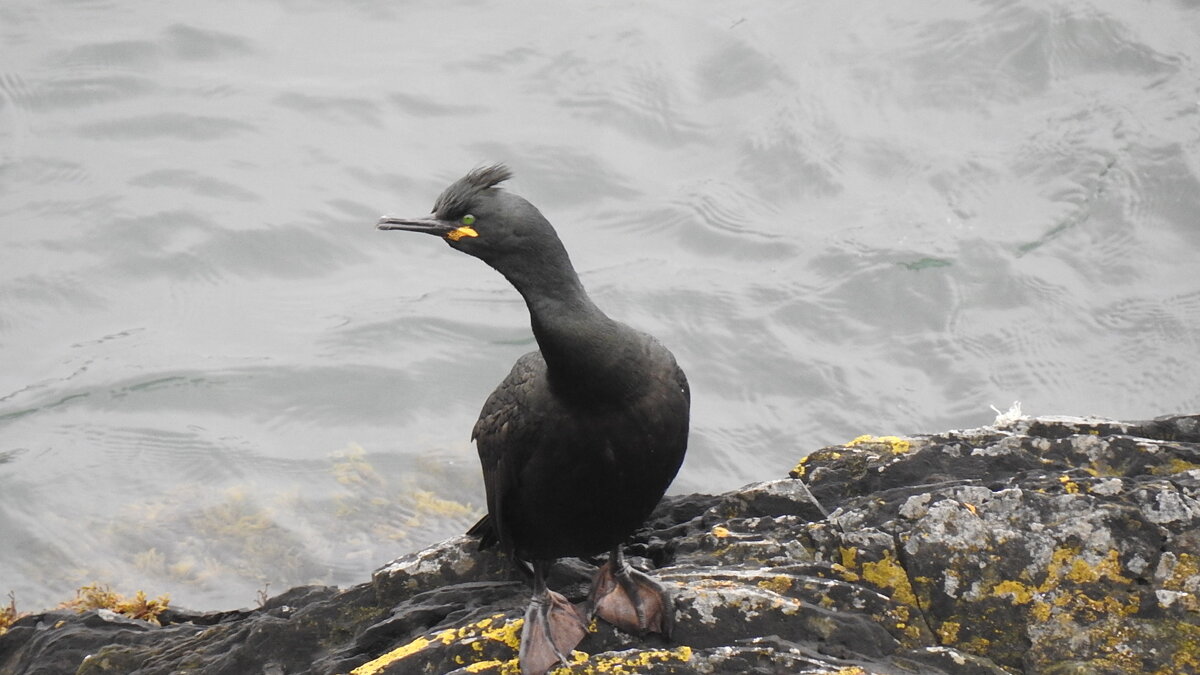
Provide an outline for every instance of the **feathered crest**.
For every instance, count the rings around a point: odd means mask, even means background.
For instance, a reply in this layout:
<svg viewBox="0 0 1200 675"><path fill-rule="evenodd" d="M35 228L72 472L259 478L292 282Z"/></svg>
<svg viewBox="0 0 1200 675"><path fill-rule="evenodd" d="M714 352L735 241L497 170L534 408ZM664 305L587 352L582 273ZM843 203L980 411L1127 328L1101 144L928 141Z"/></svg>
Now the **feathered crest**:
<svg viewBox="0 0 1200 675"><path fill-rule="evenodd" d="M456 220L467 213L469 203L480 193L512 177L511 169L502 164L495 164L476 168L446 188L436 201L433 212L441 220Z"/></svg>

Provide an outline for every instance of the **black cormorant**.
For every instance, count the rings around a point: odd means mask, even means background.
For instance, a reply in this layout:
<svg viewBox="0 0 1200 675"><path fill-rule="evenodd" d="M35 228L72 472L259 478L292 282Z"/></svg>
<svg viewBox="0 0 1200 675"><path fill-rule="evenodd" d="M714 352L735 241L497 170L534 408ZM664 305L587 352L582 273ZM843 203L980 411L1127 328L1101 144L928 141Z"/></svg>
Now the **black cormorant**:
<svg viewBox="0 0 1200 675"><path fill-rule="evenodd" d="M626 631L641 634L651 630L670 636L675 615L670 595L659 583L625 563L620 545L650 514L675 476L686 452L690 398L687 380L670 352L654 338L608 317L589 299L554 228L530 202L495 186L512 176L503 164L475 169L448 187L439 197L430 216L423 218L381 218L378 229L422 232L439 236L452 247L482 260L505 276L525 299L539 350L523 355L485 403L473 431L484 475L488 513L469 532L481 537L481 548L496 542L517 558L532 563L534 594L526 614L519 655L523 673L543 673L567 656L586 633L585 615L561 595L546 588L546 573L556 558L611 553L597 573L588 602L592 613Z"/></svg>

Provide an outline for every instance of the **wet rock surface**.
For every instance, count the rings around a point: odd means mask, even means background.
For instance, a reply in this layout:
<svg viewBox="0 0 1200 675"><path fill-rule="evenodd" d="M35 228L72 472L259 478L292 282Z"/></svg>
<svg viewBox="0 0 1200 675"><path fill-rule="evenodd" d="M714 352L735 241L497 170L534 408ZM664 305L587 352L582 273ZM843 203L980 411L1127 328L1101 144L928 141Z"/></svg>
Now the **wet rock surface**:
<svg viewBox="0 0 1200 675"><path fill-rule="evenodd" d="M1200 416L1175 416L1133 423L1067 418L1009 418L992 427L917 437L868 437L813 452L787 477L716 496L692 495L666 499L628 548L633 564L652 571L676 592L677 627L673 638L627 636L599 622L573 655L570 673L1200 673ZM301 587L276 596L259 609L208 613L168 610L157 626L102 610L79 614L62 610L24 617L0 638L0 675L35 673L356 673L512 673L529 586L500 554L475 552L475 541L461 536L393 562L377 571L370 582L351 588ZM549 584L577 602L585 598L595 561L568 560L557 565ZM808 496L809 490L831 515L827 518Z"/></svg>

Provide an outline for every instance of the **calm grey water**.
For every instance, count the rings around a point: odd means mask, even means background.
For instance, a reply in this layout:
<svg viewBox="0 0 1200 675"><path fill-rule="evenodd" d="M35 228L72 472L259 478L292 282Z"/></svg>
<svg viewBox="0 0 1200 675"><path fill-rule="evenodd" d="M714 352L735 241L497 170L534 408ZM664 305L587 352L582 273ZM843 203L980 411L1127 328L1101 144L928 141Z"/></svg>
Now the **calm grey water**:
<svg viewBox="0 0 1200 675"><path fill-rule="evenodd" d="M257 592L304 583L353 584L390 558L461 531L481 513L482 489L469 432L484 397L532 342L523 303L498 274L429 237L375 231L379 214L425 214L444 185L479 163L507 160L518 176L511 185L555 222L595 300L614 316L657 335L674 350L693 381L691 452L672 491L719 491L784 474L806 452L862 434L916 433L985 424L1016 399L1032 414L1091 414L1127 418L1200 410L1200 13L1195 2L702 2L698 3L304 2L127 3L5 0L0 18L0 594L12 590L21 610L53 605L94 580L127 594L141 588L195 609L253 606Z"/></svg>

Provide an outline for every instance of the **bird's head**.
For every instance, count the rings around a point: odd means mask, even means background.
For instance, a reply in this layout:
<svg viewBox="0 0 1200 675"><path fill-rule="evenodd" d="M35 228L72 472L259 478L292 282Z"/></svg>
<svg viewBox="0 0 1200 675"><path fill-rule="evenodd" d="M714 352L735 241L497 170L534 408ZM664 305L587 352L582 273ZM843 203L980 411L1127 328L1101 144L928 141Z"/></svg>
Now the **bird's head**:
<svg viewBox="0 0 1200 675"><path fill-rule="evenodd" d="M502 163L475 169L446 188L438 198L430 215L422 218L382 217L377 224L378 229L421 232L441 237L453 248L483 260L501 271L512 261L529 256L536 258L549 251L541 250L548 246L561 247L553 228L534 206L521 197L498 188L498 184L512 177L512 172Z"/></svg>

